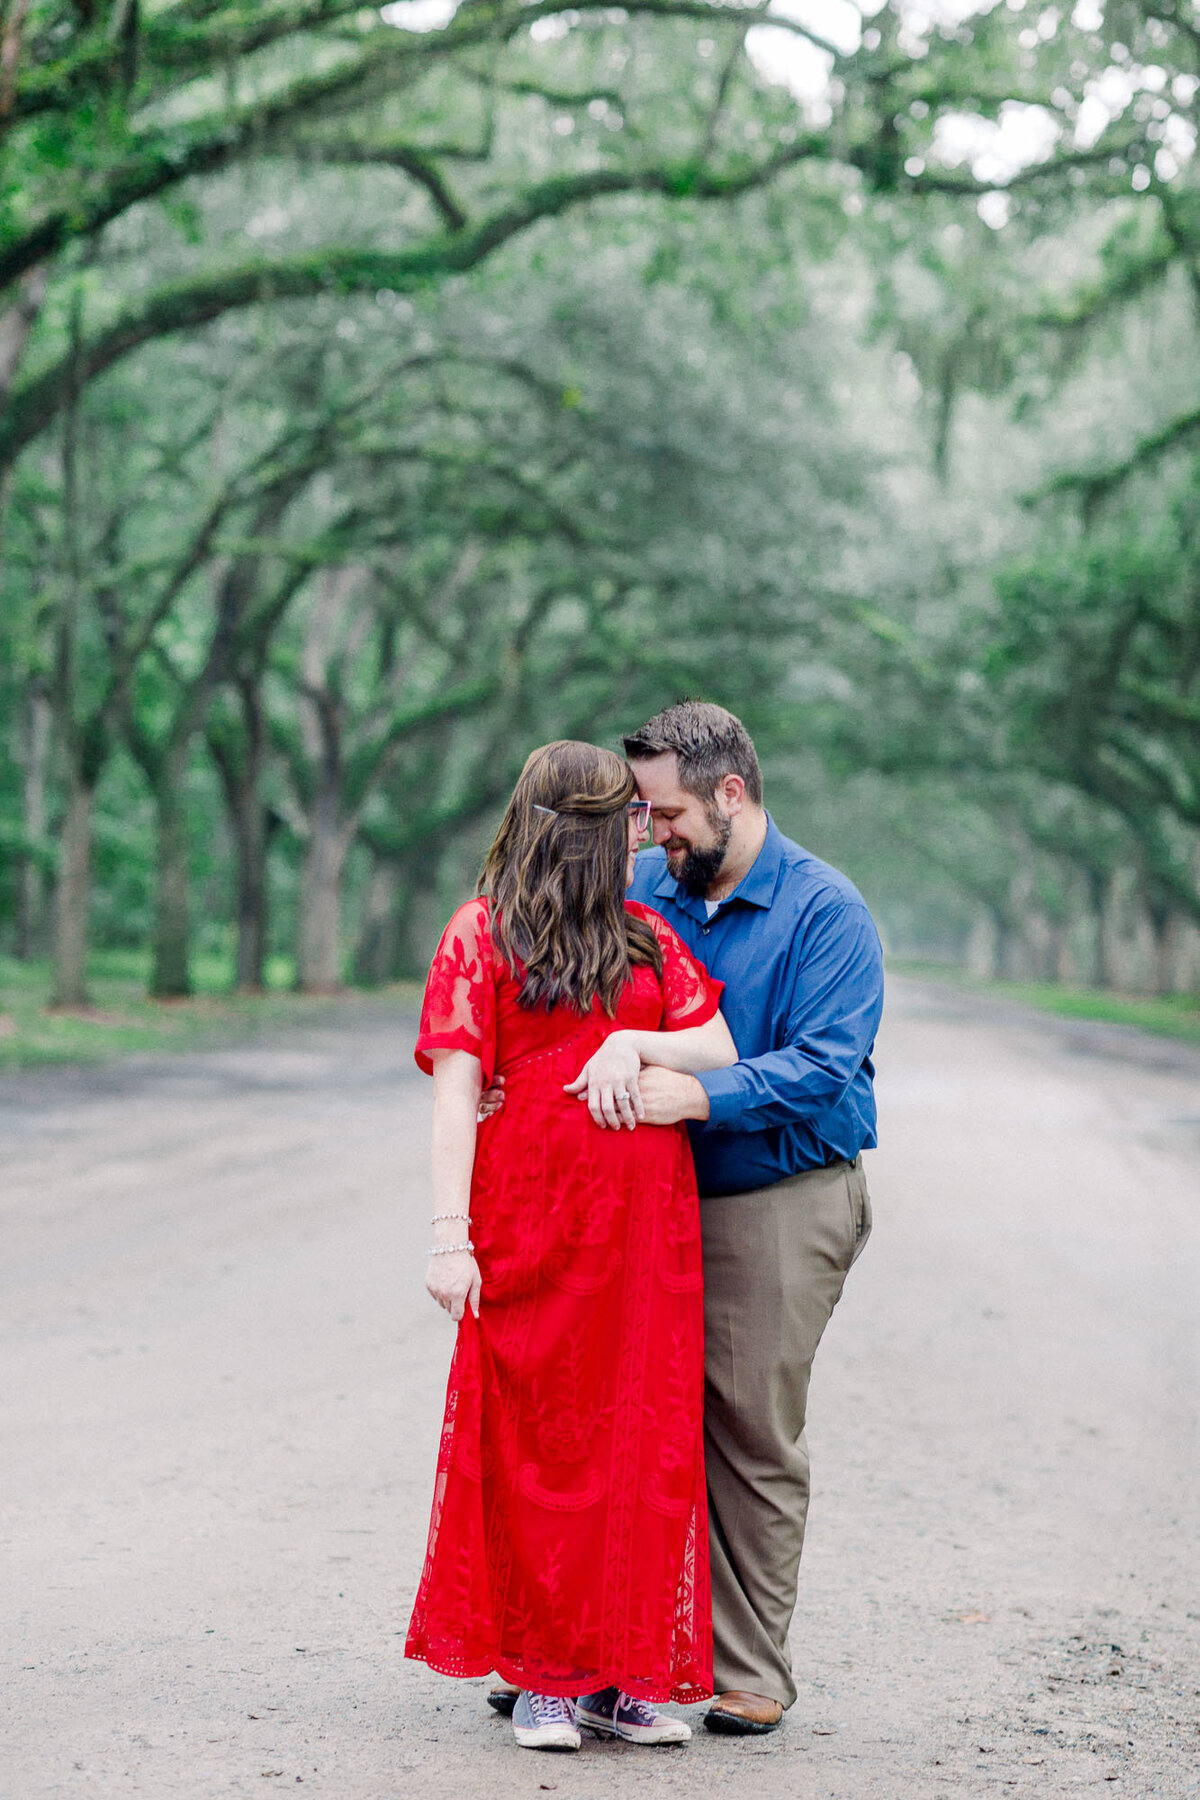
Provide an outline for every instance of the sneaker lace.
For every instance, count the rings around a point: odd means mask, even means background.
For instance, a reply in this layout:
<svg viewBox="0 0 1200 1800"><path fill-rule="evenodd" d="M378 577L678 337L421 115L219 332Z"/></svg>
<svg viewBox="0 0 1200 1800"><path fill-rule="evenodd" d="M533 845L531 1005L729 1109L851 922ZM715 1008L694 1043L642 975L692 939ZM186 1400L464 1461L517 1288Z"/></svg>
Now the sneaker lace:
<svg viewBox="0 0 1200 1800"><path fill-rule="evenodd" d="M574 1724L574 1710L571 1701L563 1697L529 1692L528 1697L531 1712L536 1725L570 1724Z"/></svg>
<svg viewBox="0 0 1200 1800"><path fill-rule="evenodd" d="M656 1723L657 1714L651 1705L622 1691L619 1697L618 1709L622 1714L632 1717L632 1722L640 1726L651 1726Z"/></svg>

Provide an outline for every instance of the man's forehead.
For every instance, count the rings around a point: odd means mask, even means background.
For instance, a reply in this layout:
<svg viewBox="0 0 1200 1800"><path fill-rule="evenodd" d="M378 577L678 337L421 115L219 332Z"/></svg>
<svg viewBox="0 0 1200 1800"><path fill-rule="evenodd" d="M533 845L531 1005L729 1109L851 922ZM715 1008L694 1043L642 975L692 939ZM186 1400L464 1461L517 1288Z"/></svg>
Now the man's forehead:
<svg viewBox="0 0 1200 1800"><path fill-rule="evenodd" d="M684 807L692 797L679 782L677 754L672 751L653 758L639 760L631 765L640 797L651 802L656 809Z"/></svg>

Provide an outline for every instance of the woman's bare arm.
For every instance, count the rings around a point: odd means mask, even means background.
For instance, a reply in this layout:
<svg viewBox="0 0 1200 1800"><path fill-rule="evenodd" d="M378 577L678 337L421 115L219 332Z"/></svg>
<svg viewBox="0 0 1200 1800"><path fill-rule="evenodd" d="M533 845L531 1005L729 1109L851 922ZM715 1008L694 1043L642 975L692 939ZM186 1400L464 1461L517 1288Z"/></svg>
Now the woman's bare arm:
<svg viewBox="0 0 1200 1800"><path fill-rule="evenodd" d="M703 1025L670 1031L623 1030L612 1035L624 1040L637 1051L641 1064L667 1068L684 1073L696 1073L731 1065L738 1061L738 1053L723 1014L719 1011Z"/></svg>
<svg viewBox="0 0 1200 1800"><path fill-rule="evenodd" d="M469 1215L479 1100L482 1089L482 1065L477 1057L463 1050L436 1050L430 1053L433 1064L434 1102L431 1141L431 1164L434 1220L432 1242L434 1246L466 1243L471 1235L467 1217L436 1217L436 1215ZM427 1291L456 1321L462 1318L467 1303L477 1316L482 1279L472 1252L455 1250L430 1256L426 1278Z"/></svg>
<svg viewBox="0 0 1200 1800"><path fill-rule="evenodd" d="M651 1065L689 1074L731 1065L738 1060L737 1049L721 1012L702 1025L672 1031L618 1030L609 1036L565 1090L585 1099L594 1122L603 1127L634 1129L644 1114L638 1089L638 1075L642 1066Z"/></svg>

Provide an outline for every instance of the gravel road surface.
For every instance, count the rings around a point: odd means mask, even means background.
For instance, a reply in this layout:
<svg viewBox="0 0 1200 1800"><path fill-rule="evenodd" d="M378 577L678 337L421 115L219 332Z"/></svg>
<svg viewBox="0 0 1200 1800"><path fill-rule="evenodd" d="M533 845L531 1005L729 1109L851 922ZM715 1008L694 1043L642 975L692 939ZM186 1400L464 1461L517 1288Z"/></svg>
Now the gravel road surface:
<svg viewBox="0 0 1200 1800"><path fill-rule="evenodd" d="M869 1799L1006 1794L1200 1796L1200 1055L1129 1031L1071 1024L896 979L879 1054L883 1148L869 1159L877 1225L817 1359L810 1427L816 1487L794 1643L801 1697L780 1732L756 1742L697 1736L683 1751L588 1743L575 1758L519 1752L473 1682L452 1683L402 1659L403 1634L422 1555L451 1326L422 1293L429 1086L411 1065L412 1018L352 1002L315 1028L248 1047L0 1081L2 1522L8 1576L0 1626L5 1668L0 1790L7 1800L268 1796L296 1788L337 1800L459 1796L634 1800L641 1796Z"/></svg>

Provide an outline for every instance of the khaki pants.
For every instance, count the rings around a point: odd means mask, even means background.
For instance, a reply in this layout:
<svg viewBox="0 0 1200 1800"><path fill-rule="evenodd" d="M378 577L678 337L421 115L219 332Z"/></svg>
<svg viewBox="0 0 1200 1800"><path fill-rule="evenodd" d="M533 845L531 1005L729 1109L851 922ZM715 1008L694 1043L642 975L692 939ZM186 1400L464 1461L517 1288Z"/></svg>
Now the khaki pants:
<svg viewBox="0 0 1200 1800"><path fill-rule="evenodd" d="M870 1231L871 1211L861 1158L791 1177L762 1190L701 1201L705 1291L706 1371L705 1430L713 1590L715 1681L717 1693L740 1689L771 1697L790 1707L796 1696L788 1647L809 1498L809 1470L805 1425L810 1372L816 1349L851 1267Z"/></svg>

